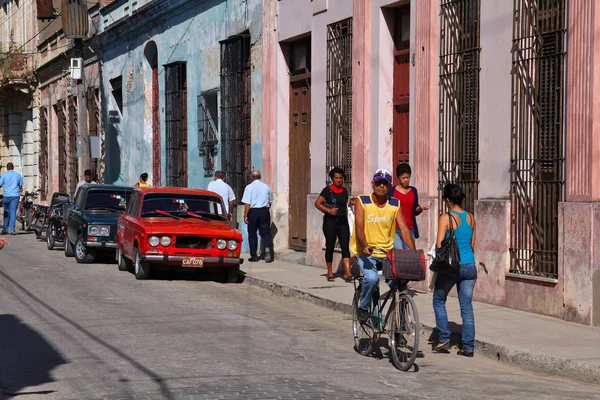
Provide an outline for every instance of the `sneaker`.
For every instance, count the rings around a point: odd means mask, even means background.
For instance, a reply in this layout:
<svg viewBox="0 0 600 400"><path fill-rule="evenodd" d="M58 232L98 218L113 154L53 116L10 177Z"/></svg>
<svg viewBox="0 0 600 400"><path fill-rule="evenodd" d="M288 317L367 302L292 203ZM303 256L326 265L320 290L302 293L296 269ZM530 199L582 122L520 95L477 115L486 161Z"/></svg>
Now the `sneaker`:
<svg viewBox="0 0 600 400"><path fill-rule="evenodd" d="M16 235L16 232L13 231L13 232L8 233L11 235Z"/></svg>
<svg viewBox="0 0 600 400"><path fill-rule="evenodd" d="M270 263L274 261L273 258L273 254L269 248L265 248L264 257L264 259L266 263Z"/></svg>
<svg viewBox="0 0 600 400"><path fill-rule="evenodd" d="M366 323L370 318L370 313L366 310L364 310L360 308L358 308L357 315L359 322L364 323Z"/></svg>
<svg viewBox="0 0 600 400"><path fill-rule="evenodd" d="M457 353L457 355L459 355L471 358L474 357L474 352L467 351L460 349Z"/></svg>
<svg viewBox="0 0 600 400"><path fill-rule="evenodd" d="M249 258L248 261L251 262L258 262L259 260L259 258L255 256L253 256Z"/></svg>
<svg viewBox="0 0 600 400"><path fill-rule="evenodd" d="M448 354L451 347L450 341L447 342L442 344L443 343L438 344L438 345L433 347L432 350L433 352L437 353Z"/></svg>
<svg viewBox="0 0 600 400"><path fill-rule="evenodd" d="M3 229L1 232L1 234L6 235L7 233L7 231Z"/></svg>

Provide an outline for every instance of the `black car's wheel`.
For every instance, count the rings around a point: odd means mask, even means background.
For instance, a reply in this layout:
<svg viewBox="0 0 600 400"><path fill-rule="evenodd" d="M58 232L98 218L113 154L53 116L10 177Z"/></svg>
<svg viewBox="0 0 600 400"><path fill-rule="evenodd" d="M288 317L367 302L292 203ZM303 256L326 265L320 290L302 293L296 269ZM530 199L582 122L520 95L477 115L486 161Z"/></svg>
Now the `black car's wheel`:
<svg viewBox="0 0 600 400"><path fill-rule="evenodd" d="M150 267L148 263L142 260L141 254L139 252L137 246L134 250L134 270L135 278L139 280L144 280L149 279L150 275Z"/></svg>
<svg viewBox="0 0 600 400"><path fill-rule="evenodd" d="M117 249L117 257L118 267L119 271L128 271L132 270L133 262L130 260L121 253L120 249Z"/></svg>
<svg viewBox="0 0 600 400"><path fill-rule="evenodd" d="M47 246L48 250L53 250L55 246L55 239L52 233L52 229L50 226L47 228L46 237Z"/></svg>
<svg viewBox="0 0 600 400"><path fill-rule="evenodd" d="M66 257L73 257L74 255L73 245L70 242L67 236L66 235L64 241L65 245L64 248L64 252Z"/></svg>
<svg viewBox="0 0 600 400"><path fill-rule="evenodd" d="M94 261L95 255L95 251L88 249L84 242L83 236L79 236L76 241L74 250L74 254L75 258L78 263L90 263Z"/></svg>
<svg viewBox="0 0 600 400"><path fill-rule="evenodd" d="M238 283L240 268L239 264L231 267L227 267L226 272L226 282L229 283Z"/></svg>

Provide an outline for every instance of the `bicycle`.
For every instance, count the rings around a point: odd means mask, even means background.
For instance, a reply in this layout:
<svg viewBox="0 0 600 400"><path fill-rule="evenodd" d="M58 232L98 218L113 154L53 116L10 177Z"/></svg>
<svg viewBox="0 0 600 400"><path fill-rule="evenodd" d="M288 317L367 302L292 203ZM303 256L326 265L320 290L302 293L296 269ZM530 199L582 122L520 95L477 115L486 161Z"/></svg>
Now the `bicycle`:
<svg viewBox="0 0 600 400"><path fill-rule="evenodd" d="M413 365L418 352L420 332L420 327L417 307L412 297L408 291L407 282L397 278L382 302L378 283L375 289L369 311L371 318L364 323L360 322L357 315L359 302L361 297L363 276L357 276L354 282L353 311L353 329L355 349L358 353L364 356L368 355L372 352L373 346L382 334L387 334L390 340L390 350L393 366L402 371L409 371ZM377 264L378 275L382 276L383 257ZM384 318L382 320L383 311L388 302L391 302ZM376 247L370 247L384 253L388 252Z"/></svg>

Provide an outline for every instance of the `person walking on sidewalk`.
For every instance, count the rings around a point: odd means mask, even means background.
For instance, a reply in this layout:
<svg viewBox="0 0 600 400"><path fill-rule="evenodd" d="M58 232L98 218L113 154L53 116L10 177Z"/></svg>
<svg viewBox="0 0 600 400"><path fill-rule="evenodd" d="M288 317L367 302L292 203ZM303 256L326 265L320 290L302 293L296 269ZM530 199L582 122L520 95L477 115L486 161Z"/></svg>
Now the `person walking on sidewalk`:
<svg viewBox="0 0 600 400"><path fill-rule="evenodd" d="M339 240L344 266L344 279L348 282L352 282L353 278L350 271L350 252L349 248L350 232L347 215L347 208L349 197L347 189L343 187L344 177L344 172L340 167L335 167L329 172L329 176L332 180L332 184L325 187L315 201L315 207L324 214L323 219L323 230L326 242L325 258L327 269L327 280L332 283L335 279L333 275L333 256L336 240Z"/></svg>
<svg viewBox="0 0 600 400"><path fill-rule="evenodd" d="M220 195L223 200L226 213L230 221L232 220L233 209L233 205L236 198L234 193L230 185L225 182L226 176L225 172L219 170L214 173L213 180L208 185L207 190L212 191Z"/></svg>
<svg viewBox="0 0 600 400"><path fill-rule="evenodd" d="M388 197L388 193L391 188L392 178L391 172L384 168L380 168L375 171L372 181L373 193L358 196L355 205L355 230L356 234L352 236L351 249L357 257L357 261L364 277L360 303L357 312L360 322L366 322L369 318L369 308L375 288L379 283L379 277L376 265L384 260L386 254L376 249L372 249L369 247L378 247L387 252L394 248L395 226L399 226L403 239L410 249L415 249L414 241L400 209L400 205L397 199ZM393 280L387 282L391 288Z"/></svg>
<svg viewBox="0 0 600 400"><path fill-rule="evenodd" d="M477 270L474 255L474 247L476 235L476 223L473 215L461 208L465 195L460 186L453 184L448 184L444 187L442 198L446 203L449 213L444 214L439 217L436 246L440 248L443 240L449 236L450 222L451 217L461 261L459 277L445 274L437 274L433 296L433 306L437 328L439 332L439 344L433 348L433 352L448 353L450 348L450 339L451 333L448 326L448 320L446 308L447 295L456 284L462 320L462 348L456 354L473 358L474 350L475 328L472 301L474 288L477 277Z"/></svg>
<svg viewBox="0 0 600 400"><path fill-rule="evenodd" d="M392 187L388 195L391 197L397 198L400 202L401 210L410 231L414 240L419 238L419 234L416 217L424 211L429 209L428 204L420 205L419 202L418 192L416 188L410 185L411 173L411 168L409 164L405 163L400 163L395 170L399 181L399 185ZM408 249L407 243L402 238L399 227L397 226L395 235L394 248L401 249Z"/></svg>
<svg viewBox="0 0 600 400"><path fill-rule="evenodd" d="M18 204L19 204L20 194L23 188L23 180L21 175L14 171L14 166L12 162L6 164L7 172L0 177L0 187L4 188L3 198L4 216L4 224L2 234L8 233L12 235L16 234L15 229Z"/></svg>
<svg viewBox="0 0 600 400"><path fill-rule="evenodd" d="M272 192L269 186L261 181L261 176L260 171L254 170L251 174L252 183L246 186L241 202L245 204L244 211L244 220L248 227L248 236L250 252L251 256L248 261L255 262L259 260L257 253L258 242L257 231L259 231L262 241L264 250L263 257L268 264L274 260L273 249L273 239L271 231L271 223L270 208L271 204L274 199Z"/></svg>

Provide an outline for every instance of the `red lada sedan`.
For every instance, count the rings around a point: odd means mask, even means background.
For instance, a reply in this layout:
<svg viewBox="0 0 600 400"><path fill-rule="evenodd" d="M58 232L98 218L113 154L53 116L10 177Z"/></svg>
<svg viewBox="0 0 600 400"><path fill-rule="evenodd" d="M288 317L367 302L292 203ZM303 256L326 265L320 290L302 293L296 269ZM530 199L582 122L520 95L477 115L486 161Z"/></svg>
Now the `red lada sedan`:
<svg viewBox="0 0 600 400"><path fill-rule="evenodd" d="M119 217L117 231L118 248L117 255L119 270L133 270L137 279L148 279L153 268L159 265L184 268L216 268L226 275L228 282L237 282L240 265L243 261L240 257L242 234L230 225L221 197L214 192L190 189L163 187L147 187L134 189L125 213Z"/></svg>

